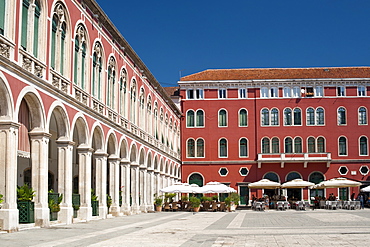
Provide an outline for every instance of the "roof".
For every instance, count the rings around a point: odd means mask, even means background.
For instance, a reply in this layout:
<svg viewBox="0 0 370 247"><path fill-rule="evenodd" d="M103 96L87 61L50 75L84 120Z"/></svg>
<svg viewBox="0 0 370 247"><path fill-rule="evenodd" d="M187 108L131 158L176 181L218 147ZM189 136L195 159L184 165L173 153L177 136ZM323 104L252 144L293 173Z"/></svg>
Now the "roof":
<svg viewBox="0 0 370 247"><path fill-rule="evenodd" d="M179 96L179 87L165 87L162 89L164 89L168 96Z"/></svg>
<svg viewBox="0 0 370 247"><path fill-rule="evenodd" d="M230 80L246 80L291 79L309 79L332 78L370 78L370 67L324 67L320 68L261 68L239 69L211 69L183 77L179 81L207 81Z"/></svg>

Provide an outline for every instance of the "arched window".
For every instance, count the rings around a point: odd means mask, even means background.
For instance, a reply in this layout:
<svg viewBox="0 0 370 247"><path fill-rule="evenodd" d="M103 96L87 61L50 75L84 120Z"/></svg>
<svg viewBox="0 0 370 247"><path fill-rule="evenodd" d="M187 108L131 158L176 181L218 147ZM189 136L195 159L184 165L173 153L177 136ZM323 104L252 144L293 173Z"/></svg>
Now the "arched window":
<svg viewBox="0 0 370 247"><path fill-rule="evenodd" d="M85 89L85 83L86 63L87 63L86 58L86 48L87 50L86 43L86 32L85 28L81 25L77 26L77 31L75 36L74 63L74 83L79 86L83 89Z"/></svg>
<svg viewBox="0 0 370 247"><path fill-rule="evenodd" d="M279 116L278 118L279 112L277 108L273 108L271 111L271 125L275 125L273 126L279 125Z"/></svg>
<svg viewBox="0 0 370 247"><path fill-rule="evenodd" d="M268 173L264 175L263 179L267 179L271 181L278 182L279 184L279 178L277 174L272 172L268 172Z"/></svg>
<svg viewBox="0 0 370 247"><path fill-rule="evenodd" d="M106 103L109 108L115 109L115 85L116 67L116 62L114 58L112 57L111 56L108 63L108 67L107 80L108 78L107 84ZM143 97L145 96L143 95L139 95ZM140 106L143 107L143 105Z"/></svg>
<svg viewBox="0 0 370 247"><path fill-rule="evenodd" d="M294 179L302 179L301 175L299 173L295 172L290 172L287 176L286 181L290 181Z"/></svg>
<svg viewBox="0 0 370 247"><path fill-rule="evenodd" d="M191 184L197 184L199 186L203 186L203 178L200 174L196 173L192 174L189 178L188 183Z"/></svg>
<svg viewBox="0 0 370 247"><path fill-rule="evenodd" d="M272 138L272 153L280 153L279 143L279 139L277 137L273 137L275 138Z"/></svg>
<svg viewBox="0 0 370 247"><path fill-rule="evenodd" d="M284 108L284 125L288 125L286 126L292 125L292 110L290 108L286 108L285 110Z"/></svg>
<svg viewBox="0 0 370 247"><path fill-rule="evenodd" d="M339 155L347 155L347 139L344 137L340 137L339 140Z"/></svg>
<svg viewBox="0 0 370 247"><path fill-rule="evenodd" d="M67 39L67 33L66 12L64 7L61 3L57 3L54 10L52 20L52 26L51 49L51 67L63 75L65 75L65 67L66 58L65 60L67 54L66 49L68 40Z"/></svg>
<svg viewBox="0 0 370 247"><path fill-rule="evenodd" d="M324 109L320 107L321 108L317 108L316 111L316 124L319 125L324 125L325 122Z"/></svg>
<svg viewBox="0 0 370 247"><path fill-rule="evenodd" d="M362 136L360 139L360 155L368 155L368 141L366 137Z"/></svg>
<svg viewBox="0 0 370 247"><path fill-rule="evenodd" d="M242 138L241 140L240 138L239 145L239 156L242 157L246 157L248 156L247 145L247 140L246 138Z"/></svg>
<svg viewBox="0 0 370 247"><path fill-rule="evenodd" d="M92 85L91 87L92 95L100 100L101 100L101 94L102 86L101 88L102 70L102 47L101 45L98 41L95 45L93 55L93 60L92 79Z"/></svg>
<svg viewBox="0 0 370 247"><path fill-rule="evenodd" d="M367 123L367 111L365 107L360 107L358 111L358 121L359 125L366 125Z"/></svg>
<svg viewBox="0 0 370 247"><path fill-rule="evenodd" d="M262 153L270 153L270 142L269 138L266 137L262 139Z"/></svg>
<svg viewBox="0 0 370 247"><path fill-rule="evenodd" d="M197 145L197 149L196 156L199 157L204 157L204 140L202 139L198 139L196 143Z"/></svg>
<svg viewBox="0 0 370 247"><path fill-rule="evenodd" d="M6 7L5 2L7 1L3 0L0 0L0 35L4 35L5 25L5 13Z"/></svg>
<svg viewBox="0 0 370 247"><path fill-rule="evenodd" d="M130 92L130 103L131 121L132 123L136 124L136 109L137 111L136 102L136 81L134 80L132 80ZM162 121L163 119L163 113L161 108L160 111L160 119L158 120ZM160 128L159 127L158 131L161 131L161 125Z"/></svg>
<svg viewBox="0 0 370 247"><path fill-rule="evenodd" d="M196 126L199 127L204 127L204 114L203 110L197 110L196 115Z"/></svg>
<svg viewBox="0 0 370 247"><path fill-rule="evenodd" d="M318 139L317 137L317 152L320 153L324 153L325 151L325 141L323 137L319 137Z"/></svg>
<svg viewBox="0 0 370 247"><path fill-rule="evenodd" d="M338 109L338 125L345 125L346 123L346 112L345 108L341 107L339 108Z"/></svg>
<svg viewBox="0 0 370 247"><path fill-rule="evenodd" d="M294 153L302 153L302 139L300 137L296 137L294 140Z"/></svg>
<svg viewBox="0 0 370 247"><path fill-rule="evenodd" d="M189 139L187 142L187 157L195 157L195 141L193 139Z"/></svg>
<svg viewBox="0 0 370 247"><path fill-rule="evenodd" d="M261 117L261 121L263 126L268 126L269 124L269 110L265 108L263 110L262 108Z"/></svg>
<svg viewBox="0 0 370 247"><path fill-rule="evenodd" d="M239 112L239 125L240 127L244 127L247 126L248 122L247 117L247 110L245 109L241 109Z"/></svg>
<svg viewBox="0 0 370 247"><path fill-rule="evenodd" d="M23 49L28 51L36 57L38 57L39 39L39 29L40 23L41 7L39 1L37 0L32 1L28 0L23 0L22 7L22 12L21 35L21 46ZM0 3L0 34L2 29L1 27L3 23L4 26L5 16L5 12L3 14L2 11L5 11L5 1L1 0Z"/></svg>
<svg viewBox="0 0 370 247"><path fill-rule="evenodd" d="M315 138L311 137L309 137L308 140L308 153L315 153Z"/></svg>
<svg viewBox="0 0 370 247"><path fill-rule="evenodd" d="M307 109L307 125L315 125L315 111L314 109L310 107L310 108Z"/></svg>
<svg viewBox="0 0 370 247"><path fill-rule="evenodd" d="M293 113L294 115L294 125L300 125L302 124L301 117L301 110L299 108L295 108Z"/></svg>
<svg viewBox="0 0 370 247"><path fill-rule="evenodd" d="M292 138L288 137L286 138L285 139L285 153L293 153L292 140Z"/></svg>
<svg viewBox="0 0 370 247"><path fill-rule="evenodd" d="M189 110L188 112L187 110L187 127L194 127L194 112L193 110Z"/></svg>
<svg viewBox="0 0 370 247"><path fill-rule="evenodd" d="M325 180L323 174L319 172L312 172L314 173L310 174L309 178L309 182L311 182L317 184Z"/></svg>
<svg viewBox="0 0 370 247"><path fill-rule="evenodd" d="M226 110L223 109L219 111L219 127L226 127L227 125L227 115Z"/></svg>
<svg viewBox="0 0 370 247"><path fill-rule="evenodd" d="M221 139L219 142L219 156L222 157L227 157L227 140L225 139Z"/></svg>
<svg viewBox="0 0 370 247"><path fill-rule="evenodd" d="M126 111L127 103L126 104L127 97L127 93L126 95L127 89L127 73L125 69L123 69L121 70L120 79L120 114L126 117ZM151 101L150 99L150 103L151 105ZM148 103L149 105L149 100Z"/></svg>

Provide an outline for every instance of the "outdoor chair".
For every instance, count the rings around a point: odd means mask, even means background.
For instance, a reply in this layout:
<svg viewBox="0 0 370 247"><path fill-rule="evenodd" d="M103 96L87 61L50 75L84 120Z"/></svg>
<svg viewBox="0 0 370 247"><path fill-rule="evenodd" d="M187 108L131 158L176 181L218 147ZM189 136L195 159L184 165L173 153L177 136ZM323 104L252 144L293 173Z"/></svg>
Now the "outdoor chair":
<svg viewBox="0 0 370 247"><path fill-rule="evenodd" d="M355 209L360 209L361 208L361 204L360 201L355 201Z"/></svg>
<svg viewBox="0 0 370 247"><path fill-rule="evenodd" d="M310 204L309 201L305 201L304 204L305 209L309 209L310 208Z"/></svg>
<svg viewBox="0 0 370 247"><path fill-rule="evenodd" d="M168 211L171 210L170 204L167 202L165 202L164 207L164 211Z"/></svg>
<svg viewBox="0 0 370 247"><path fill-rule="evenodd" d="M213 203L212 201L212 211L215 212L216 212L218 208L217 204L218 203L214 201Z"/></svg>
<svg viewBox="0 0 370 247"><path fill-rule="evenodd" d="M258 211L263 211L264 210L264 206L262 202L256 202L255 206L255 210Z"/></svg>
<svg viewBox="0 0 370 247"><path fill-rule="evenodd" d="M276 205L277 210L282 210L280 211L284 210L284 202L282 201L278 201Z"/></svg>
<svg viewBox="0 0 370 247"><path fill-rule="evenodd" d="M288 201L285 201L284 204L284 210L290 209L290 205Z"/></svg>
<svg viewBox="0 0 370 247"><path fill-rule="evenodd" d="M342 205L342 208L345 209L349 209L349 201L344 201Z"/></svg>
<svg viewBox="0 0 370 247"><path fill-rule="evenodd" d="M305 206L303 201L300 201L296 202L296 210L305 210Z"/></svg>
<svg viewBox="0 0 370 247"><path fill-rule="evenodd" d="M320 208L322 209L326 208L326 201L321 200L319 203Z"/></svg>
<svg viewBox="0 0 370 247"><path fill-rule="evenodd" d="M220 205L220 211L224 212L225 210L226 212L226 206L225 202L221 202Z"/></svg>
<svg viewBox="0 0 370 247"><path fill-rule="evenodd" d="M177 202L172 202L172 209L171 207L172 211L177 211L178 209Z"/></svg>
<svg viewBox="0 0 370 247"><path fill-rule="evenodd" d="M342 209L343 207L343 201L337 201L337 207L338 209Z"/></svg>
<svg viewBox="0 0 370 247"><path fill-rule="evenodd" d="M349 206L349 210L354 210L355 208L355 203L357 202L353 201L348 202L350 203Z"/></svg>

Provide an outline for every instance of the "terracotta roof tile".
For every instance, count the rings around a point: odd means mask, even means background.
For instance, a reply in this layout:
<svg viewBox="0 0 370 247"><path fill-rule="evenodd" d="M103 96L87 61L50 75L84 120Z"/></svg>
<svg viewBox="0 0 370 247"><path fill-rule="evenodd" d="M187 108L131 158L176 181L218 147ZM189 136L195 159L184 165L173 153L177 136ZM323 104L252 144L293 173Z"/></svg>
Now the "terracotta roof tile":
<svg viewBox="0 0 370 247"><path fill-rule="evenodd" d="M332 78L370 78L370 67L323 67L321 68L263 68L241 69L212 69L182 77L179 81L200 81L235 80L281 79L309 79Z"/></svg>

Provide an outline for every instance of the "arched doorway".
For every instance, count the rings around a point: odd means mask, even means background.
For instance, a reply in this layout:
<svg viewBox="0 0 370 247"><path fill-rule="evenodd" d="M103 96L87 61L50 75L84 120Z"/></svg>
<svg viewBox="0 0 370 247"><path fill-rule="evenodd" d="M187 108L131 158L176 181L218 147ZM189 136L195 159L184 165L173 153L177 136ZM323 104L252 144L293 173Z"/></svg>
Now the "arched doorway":
<svg viewBox="0 0 370 247"><path fill-rule="evenodd" d="M320 172L314 172L310 174L309 178L309 182L311 182L317 184L325 180L324 175ZM324 197L324 189L314 189L310 190L310 197L314 197L318 196L320 197Z"/></svg>
<svg viewBox="0 0 370 247"><path fill-rule="evenodd" d="M201 174L197 173L194 173L190 175L188 181L189 184L196 184L201 187L202 185L203 187L204 181L203 176Z"/></svg>
<svg viewBox="0 0 370 247"><path fill-rule="evenodd" d="M302 200L302 189L294 188L288 188L287 190L287 194L288 200L296 201L301 200ZM301 175L299 173L295 172L291 172L287 175L286 180L287 182L292 180L295 179L302 179Z"/></svg>
<svg viewBox="0 0 370 247"><path fill-rule="evenodd" d="M271 181L280 183L280 179L278 175L276 173L272 172L269 172L264 175L263 179L269 179ZM264 189L264 194L269 196L270 198L275 195L280 194L280 190L278 189Z"/></svg>

